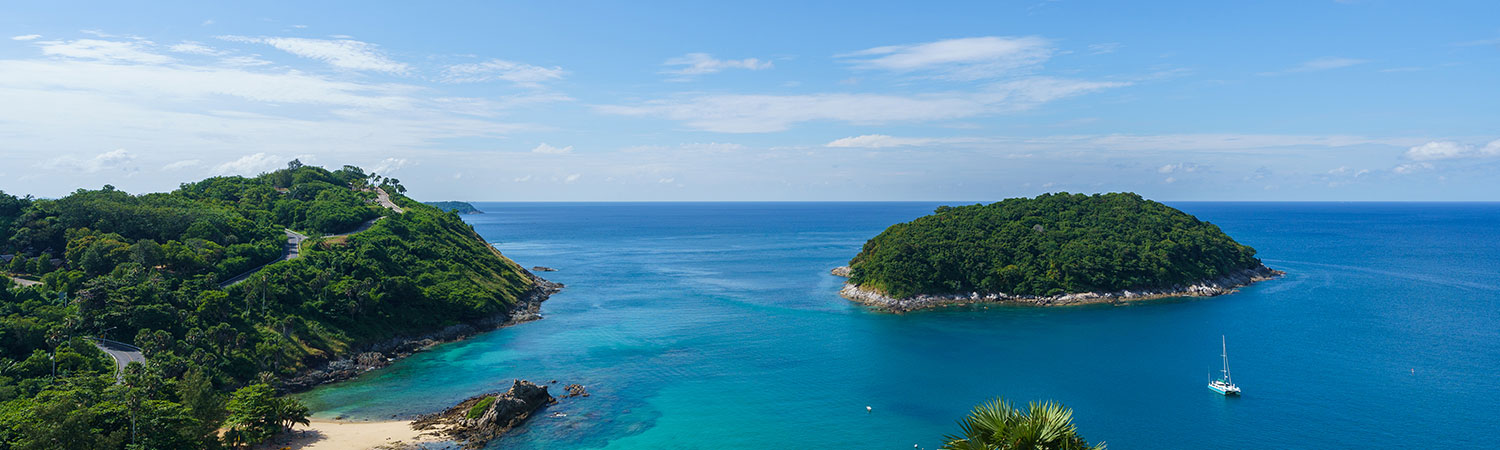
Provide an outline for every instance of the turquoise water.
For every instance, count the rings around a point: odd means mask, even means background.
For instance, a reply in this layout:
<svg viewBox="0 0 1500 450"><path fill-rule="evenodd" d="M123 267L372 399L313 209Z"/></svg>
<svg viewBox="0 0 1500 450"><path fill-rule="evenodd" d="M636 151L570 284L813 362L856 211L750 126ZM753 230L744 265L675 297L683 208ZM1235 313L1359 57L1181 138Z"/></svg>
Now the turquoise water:
<svg viewBox="0 0 1500 450"><path fill-rule="evenodd" d="M478 392L503 389L515 378L587 385L593 396L565 400L531 422L492 448L887 448L936 447L970 406L997 395L1016 400L1056 399L1075 409L1075 420L1086 437L1118 449L1175 448L1489 447L1500 432L1500 209L1500 204L1180 203L1172 205L1218 225L1288 276L1218 298L1162 301L1136 305L1059 308L971 308L896 315L871 313L836 296L842 280L826 274L886 226L929 213L938 203L778 203L596 204L480 203L486 214L465 217L482 235L523 266L544 265L561 269L544 275L569 286L543 305L544 319L440 347L352 381L318 389L304 396L321 416L386 418L436 411ZM1219 365L1219 335L1227 335L1232 368L1245 396L1225 399L1204 387Z"/></svg>

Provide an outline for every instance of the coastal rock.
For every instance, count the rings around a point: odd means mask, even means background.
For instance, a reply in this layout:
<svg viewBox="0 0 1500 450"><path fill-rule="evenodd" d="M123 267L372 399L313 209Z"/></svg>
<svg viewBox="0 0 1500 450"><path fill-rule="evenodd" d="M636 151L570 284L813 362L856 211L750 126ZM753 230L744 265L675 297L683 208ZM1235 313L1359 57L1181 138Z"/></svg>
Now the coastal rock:
<svg viewBox="0 0 1500 450"><path fill-rule="evenodd" d="M303 392L319 385L351 379L367 371L384 367L397 360L439 344L460 340L478 333L539 319L540 304L563 288L564 284L552 282L533 275L533 285L510 310L498 315L469 323L452 325L437 331L417 336L398 337L365 345L344 356L300 372L292 377L282 380L276 388L282 393L292 393Z"/></svg>
<svg viewBox="0 0 1500 450"><path fill-rule="evenodd" d="M839 294L847 299L883 311L899 313L946 306L982 303L1004 303L1033 306L1063 306L1102 303L1118 303L1176 297L1207 297L1233 293L1240 287L1281 276L1286 273L1262 265L1187 285L1179 285L1162 288L1127 290L1111 292L1094 292L1070 293L1051 296L1019 296L1000 293L984 293L976 292L941 295L922 295L904 298L894 298L877 291L846 283Z"/></svg>
<svg viewBox="0 0 1500 450"><path fill-rule="evenodd" d="M515 380L507 392L486 394L472 397L445 411L420 418L413 423L413 428L420 430L440 429L442 434L462 444L464 448L472 449L481 448L511 429L525 422L538 410L557 401L548 392L546 387L524 380ZM473 411L482 407L482 411L476 415Z"/></svg>
<svg viewBox="0 0 1500 450"><path fill-rule="evenodd" d="M851 277L851 267L847 266L834 267L830 272L832 275L847 278Z"/></svg>
<svg viewBox="0 0 1500 450"><path fill-rule="evenodd" d="M563 398L578 397L585 397L589 396L584 386L579 384L569 384L563 388L569 393Z"/></svg>
<svg viewBox="0 0 1500 450"><path fill-rule="evenodd" d="M533 271L542 272L554 272L558 270L550 267L542 266L533 266L532 269Z"/></svg>

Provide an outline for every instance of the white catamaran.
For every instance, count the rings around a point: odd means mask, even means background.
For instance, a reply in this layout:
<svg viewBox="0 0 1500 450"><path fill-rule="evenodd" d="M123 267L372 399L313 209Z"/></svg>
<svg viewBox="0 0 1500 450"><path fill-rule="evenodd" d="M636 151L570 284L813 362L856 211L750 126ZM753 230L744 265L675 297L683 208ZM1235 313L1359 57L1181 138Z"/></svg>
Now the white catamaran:
<svg viewBox="0 0 1500 450"><path fill-rule="evenodd" d="M1231 395L1239 396L1241 391L1232 381L1227 361L1227 343L1223 335L1221 337L1221 356L1223 359L1223 367L1222 372L1223 376L1219 379L1210 381L1208 385L1209 389L1229 397Z"/></svg>

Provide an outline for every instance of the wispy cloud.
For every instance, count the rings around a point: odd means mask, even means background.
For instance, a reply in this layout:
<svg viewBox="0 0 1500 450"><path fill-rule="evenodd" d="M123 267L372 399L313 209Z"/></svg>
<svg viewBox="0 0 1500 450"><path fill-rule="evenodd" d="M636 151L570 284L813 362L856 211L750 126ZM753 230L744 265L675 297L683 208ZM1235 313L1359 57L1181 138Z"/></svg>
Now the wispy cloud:
<svg viewBox="0 0 1500 450"><path fill-rule="evenodd" d="M498 80L507 81L520 86L531 87L540 87L543 82L560 79L567 73L561 67L550 68L499 59L493 59L486 62L451 65L444 70L442 80L451 83L461 83L484 82Z"/></svg>
<svg viewBox="0 0 1500 450"><path fill-rule="evenodd" d="M1430 160L1439 160L1469 158L1500 157L1500 140L1495 140L1481 147L1452 141L1434 141L1410 148L1404 155L1409 159L1421 161Z"/></svg>
<svg viewBox="0 0 1500 450"><path fill-rule="evenodd" d="M261 152L247 155L240 158L220 164L213 169L215 173L221 175L234 175L249 176L271 171L281 167L293 158L284 158L277 155Z"/></svg>
<svg viewBox="0 0 1500 450"><path fill-rule="evenodd" d="M706 53L690 53L682 56L671 58L665 61L663 65L677 68L664 71L664 73L681 76L677 79L687 79L692 76L716 73L728 69L762 70L771 68L774 63L754 58L748 58L736 60L725 60L717 59Z"/></svg>
<svg viewBox="0 0 1500 450"><path fill-rule="evenodd" d="M914 146L921 146L935 144L946 144L966 142L972 142L974 139L962 138L939 138L909 137L896 137L880 134L869 134L838 139L825 144L825 147L836 148L884 148Z"/></svg>
<svg viewBox="0 0 1500 450"><path fill-rule="evenodd" d="M149 42L135 41L114 41L94 39L78 39L69 41L39 41L38 44L45 55L110 62L128 62L133 63L156 64L167 63L175 60L171 57L151 52L147 48Z"/></svg>
<svg viewBox="0 0 1500 450"><path fill-rule="evenodd" d="M1351 58L1337 57L1323 57L1304 62L1296 66L1278 71L1266 72L1259 73L1263 76L1270 76L1321 71L1343 68L1349 67L1369 62L1368 60Z"/></svg>
<svg viewBox="0 0 1500 450"><path fill-rule="evenodd" d="M1053 50L1049 40L1034 36L1016 37L990 36L944 40L917 44L896 45L877 47L836 56L858 68L884 70L902 73L924 74L939 78L962 80L975 80L1012 75L1021 70L1035 67L1051 57Z"/></svg>
<svg viewBox="0 0 1500 450"><path fill-rule="evenodd" d="M297 56L322 61L336 67L343 69L401 74L405 74L411 71L411 67L407 64L395 61L386 56L376 45L350 39L325 40L319 39L280 37L251 37L227 35L217 38L230 42L266 44Z"/></svg>
<svg viewBox="0 0 1500 450"><path fill-rule="evenodd" d="M37 39L43 37L38 34L30 34L28 35L22 35L14 36L10 38L11 40L22 41L28 41Z"/></svg>
<svg viewBox="0 0 1500 450"><path fill-rule="evenodd" d="M991 84L976 92L956 92L910 96L878 94L745 95L741 94L705 95L676 99L651 101L636 105L599 105L596 110L608 114L635 116L655 116L681 121L694 128L709 131L733 133L753 133L783 131L798 123L817 121L838 121L859 124L878 124L896 122L921 122L972 117L986 114L1021 111L1058 99L1126 85L1122 82L1097 82L1039 77Z"/></svg>
<svg viewBox="0 0 1500 450"><path fill-rule="evenodd" d="M178 53L192 54L214 56L224 54L224 52L215 49L198 42L189 41L185 41L178 44L173 45L169 47L170 51Z"/></svg>
<svg viewBox="0 0 1500 450"><path fill-rule="evenodd" d="M568 146L559 148L546 143L542 143L531 150L532 153L549 154L567 154L573 152L573 146Z"/></svg>
<svg viewBox="0 0 1500 450"><path fill-rule="evenodd" d="M113 169L128 172L132 172L138 169L134 163L136 159L135 155L123 149L117 149L102 153L89 158L80 158L69 155L60 156L42 163L43 168L76 172L93 173L108 169Z"/></svg>

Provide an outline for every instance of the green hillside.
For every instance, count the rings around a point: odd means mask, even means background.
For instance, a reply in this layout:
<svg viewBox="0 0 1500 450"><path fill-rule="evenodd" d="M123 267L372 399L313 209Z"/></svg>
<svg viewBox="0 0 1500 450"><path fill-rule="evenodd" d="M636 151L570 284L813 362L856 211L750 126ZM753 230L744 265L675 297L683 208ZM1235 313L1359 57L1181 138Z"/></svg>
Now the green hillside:
<svg viewBox="0 0 1500 450"><path fill-rule="evenodd" d="M211 391L225 391L289 375L309 365L344 355L362 344L505 314L533 284L526 272L486 243L456 215L410 200L397 180L369 176L352 165L331 171L294 162L287 168L252 178L217 177L184 184L174 192L132 195L107 186L99 190L79 190L55 201L0 195L0 254L17 254L1 271L43 281L43 285L21 288L0 280L0 411L0 449L23 448L39 419L77 420L103 443L72 448L120 448L112 439L129 421L114 413L128 401L155 400L165 427L188 434L180 444L188 448L211 445L203 431L218 428L214 410L185 406L199 398L177 388L185 377L207 381ZM149 363L128 378L152 387L128 399L111 387L113 364L82 336L103 336L141 346ZM280 261L288 229L312 237L301 244L299 258ZM406 212L398 214L373 202L377 186ZM221 287L221 281L273 262L236 285ZM50 354L57 352L57 377L52 377ZM368 229L344 236L369 220L378 218ZM38 262L60 258L60 267Z"/></svg>

